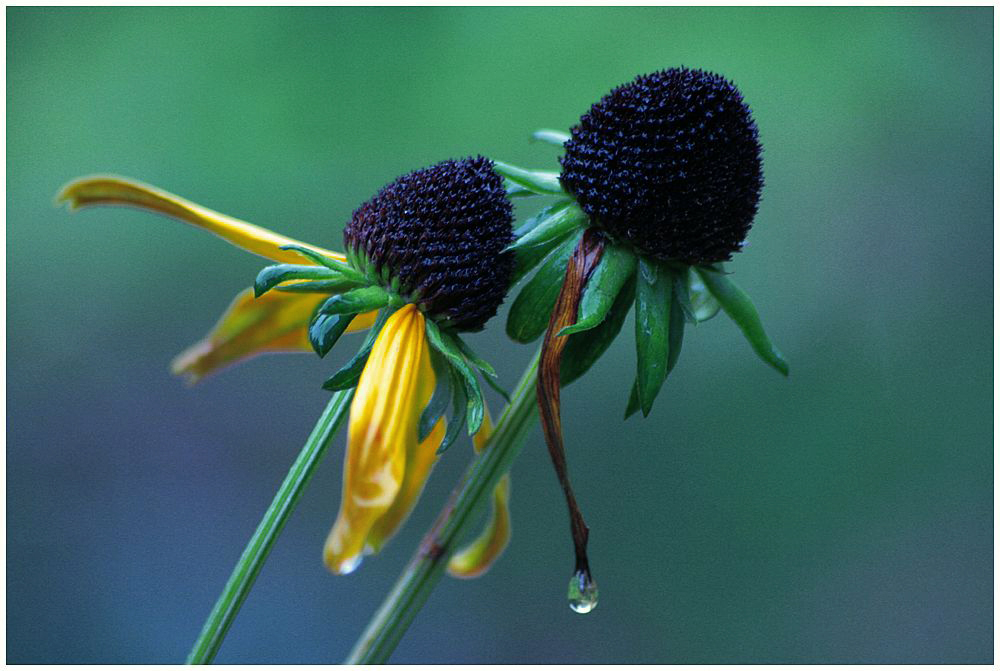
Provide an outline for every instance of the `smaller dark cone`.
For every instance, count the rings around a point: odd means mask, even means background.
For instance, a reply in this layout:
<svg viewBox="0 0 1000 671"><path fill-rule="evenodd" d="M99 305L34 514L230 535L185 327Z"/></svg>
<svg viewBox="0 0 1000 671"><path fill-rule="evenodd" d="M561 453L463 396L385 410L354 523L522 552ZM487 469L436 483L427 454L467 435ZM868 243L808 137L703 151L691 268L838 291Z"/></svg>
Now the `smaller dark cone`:
<svg viewBox="0 0 1000 671"><path fill-rule="evenodd" d="M496 312L507 292L514 262L513 254L501 251L513 241L512 207L506 195L502 178L494 171L492 161L483 157L450 160L404 175L380 190L377 195L356 210L344 230L344 246L363 256L390 281L398 280L400 293L416 302L423 312L440 323L464 331L480 330Z"/></svg>
<svg viewBox="0 0 1000 671"><path fill-rule="evenodd" d="M594 224L606 230L615 238L630 242L641 252L662 259L701 264L727 260L741 248L757 210L763 183L761 152L756 124L738 89L722 76L699 70L674 68L639 77L611 91L590 109L572 130L562 161L561 183L575 198Z"/></svg>

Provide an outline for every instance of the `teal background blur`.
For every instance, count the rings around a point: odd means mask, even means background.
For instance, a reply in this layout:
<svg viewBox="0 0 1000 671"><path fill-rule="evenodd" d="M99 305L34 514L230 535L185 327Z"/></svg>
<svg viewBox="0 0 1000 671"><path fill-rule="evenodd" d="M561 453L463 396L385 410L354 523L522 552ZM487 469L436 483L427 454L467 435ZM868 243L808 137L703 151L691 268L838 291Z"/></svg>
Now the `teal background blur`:
<svg viewBox="0 0 1000 671"><path fill-rule="evenodd" d="M761 127L767 185L747 250L731 264L793 368L786 381L755 358L734 325L723 317L689 330L682 357L649 419L620 421L633 375L632 321L596 369L563 393L570 470L590 525L592 561L603 600L589 617L572 614L563 597L572 562L566 511L537 429L513 469L513 541L497 567L476 582L442 581L392 658L399 662L991 662L993 649L992 428L993 17L991 9L7 9L7 653L9 662L177 662L183 659L254 526L326 401L320 382L350 355L354 340L322 362L307 354L261 357L189 388L167 371L171 357L201 336L265 262L192 228L132 209L93 209L73 215L52 206L55 191L73 177L104 171L130 176L298 238L335 247L351 210L401 172L476 152L523 165L556 169L556 148L527 142L533 128L569 128L603 93L638 74L681 64L720 71L739 84ZM468 462L471 451L457 445L443 458L410 522L385 551L348 578L328 575L319 554L340 497L342 435L310 486L220 652L220 662L326 662L342 660ZM532 351L504 339L504 310L474 342L512 387Z"/></svg>

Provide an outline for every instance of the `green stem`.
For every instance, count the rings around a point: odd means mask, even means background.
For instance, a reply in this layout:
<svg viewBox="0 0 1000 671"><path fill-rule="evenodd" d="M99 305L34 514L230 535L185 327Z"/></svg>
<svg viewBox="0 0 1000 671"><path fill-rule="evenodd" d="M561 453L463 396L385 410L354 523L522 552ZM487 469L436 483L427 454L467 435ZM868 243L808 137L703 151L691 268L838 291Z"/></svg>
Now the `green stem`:
<svg viewBox="0 0 1000 671"><path fill-rule="evenodd" d="M187 664L207 664L212 662L247 595L285 524L348 411L355 390L351 389L334 393L242 554L225 587L209 616L187 659Z"/></svg>
<svg viewBox="0 0 1000 671"><path fill-rule="evenodd" d="M507 472L521 448L537 413L536 386L538 359L537 353L520 381L485 450L472 464L404 571L356 644L345 663L352 664L385 663L443 573L455 545L472 522L503 474Z"/></svg>

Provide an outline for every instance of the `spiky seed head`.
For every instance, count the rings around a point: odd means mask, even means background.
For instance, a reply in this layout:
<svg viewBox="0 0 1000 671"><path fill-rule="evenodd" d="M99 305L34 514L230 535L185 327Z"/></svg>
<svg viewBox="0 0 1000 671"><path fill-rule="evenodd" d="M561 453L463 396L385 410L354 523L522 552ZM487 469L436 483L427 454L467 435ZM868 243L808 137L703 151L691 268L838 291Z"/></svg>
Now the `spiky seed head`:
<svg viewBox="0 0 1000 671"><path fill-rule="evenodd" d="M480 330L495 313L506 295L514 263L513 255L501 251L512 242L512 207L506 195L502 179L493 169L493 161L480 157L450 160L404 175L386 186L354 212L344 231L344 246L366 260L387 282L395 283L400 294L416 303L425 314L442 324L464 331Z"/></svg>
<svg viewBox="0 0 1000 671"><path fill-rule="evenodd" d="M573 194L594 225L635 246L640 252L659 258L697 264L727 260L741 249L757 210L763 184L761 153L757 126L737 87L718 74L681 67L644 75L611 91L582 116L565 145L560 181L565 189Z"/></svg>

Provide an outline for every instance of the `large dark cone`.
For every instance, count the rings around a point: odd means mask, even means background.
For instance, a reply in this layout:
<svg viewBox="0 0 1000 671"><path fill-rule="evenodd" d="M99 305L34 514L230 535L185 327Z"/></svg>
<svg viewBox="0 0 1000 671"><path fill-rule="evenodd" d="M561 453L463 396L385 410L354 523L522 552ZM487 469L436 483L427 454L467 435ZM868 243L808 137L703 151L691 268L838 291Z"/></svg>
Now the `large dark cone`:
<svg viewBox="0 0 1000 671"><path fill-rule="evenodd" d="M416 302L423 312L440 323L464 331L480 330L496 312L507 292L514 261L513 254L500 252L512 241L512 207L506 195L502 178L494 171L490 159L477 157L443 162L400 177L355 211L344 232L344 245L367 258L388 280L398 280L400 293Z"/></svg>
<svg viewBox="0 0 1000 671"><path fill-rule="evenodd" d="M662 259L698 264L727 260L741 248L757 210L763 183L760 146L756 124L738 89L723 76L679 67L641 76L607 94L582 117L565 146L560 183L574 196L593 223L609 232L615 238L633 244L640 252Z"/></svg>

